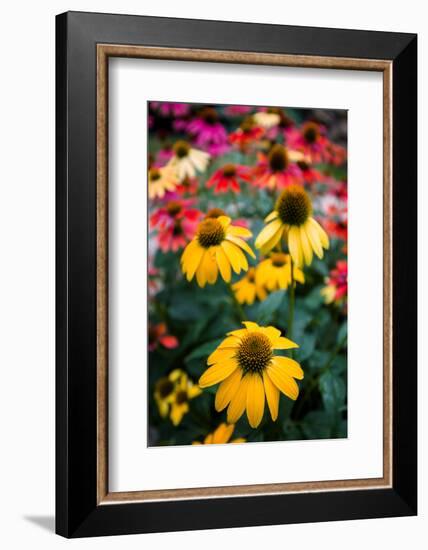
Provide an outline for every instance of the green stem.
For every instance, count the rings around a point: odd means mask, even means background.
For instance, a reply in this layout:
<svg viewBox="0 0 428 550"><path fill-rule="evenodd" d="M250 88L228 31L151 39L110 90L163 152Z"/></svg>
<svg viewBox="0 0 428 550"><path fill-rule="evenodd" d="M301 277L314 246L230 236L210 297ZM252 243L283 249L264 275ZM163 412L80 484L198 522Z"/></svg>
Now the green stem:
<svg viewBox="0 0 428 550"><path fill-rule="evenodd" d="M246 320L246 317L243 309L241 305L238 301L236 297L235 293L232 287L231 283L226 283L226 285L230 294L231 295L234 306L235 311L238 321L241 323Z"/></svg>

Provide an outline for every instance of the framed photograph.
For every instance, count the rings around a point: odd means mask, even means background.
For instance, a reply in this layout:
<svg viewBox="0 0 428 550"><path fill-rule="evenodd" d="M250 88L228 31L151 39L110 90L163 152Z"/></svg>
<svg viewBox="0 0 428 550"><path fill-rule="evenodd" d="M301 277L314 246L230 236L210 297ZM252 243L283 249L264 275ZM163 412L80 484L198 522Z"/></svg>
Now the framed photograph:
<svg viewBox="0 0 428 550"><path fill-rule="evenodd" d="M56 518L58 535L74 537L415 515L417 511L416 294L416 144L417 36L409 34L68 12L57 16L57 227Z"/></svg>

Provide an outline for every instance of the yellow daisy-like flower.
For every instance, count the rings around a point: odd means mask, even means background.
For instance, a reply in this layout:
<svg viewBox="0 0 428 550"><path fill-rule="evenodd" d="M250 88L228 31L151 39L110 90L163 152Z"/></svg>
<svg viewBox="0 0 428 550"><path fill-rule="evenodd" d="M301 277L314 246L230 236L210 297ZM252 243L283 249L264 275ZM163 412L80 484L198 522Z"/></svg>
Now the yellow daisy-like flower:
<svg viewBox="0 0 428 550"><path fill-rule="evenodd" d="M256 283L260 286L266 287L270 292L278 289L286 289L290 286L292 281L291 276L291 260L288 254L277 252L273 252L270 257L264 260L258 265L256 273ZM303 272L295 265L293 265L293 280L302 283L305 281Z"/></svg>
<svg viewBox="0 0 428 550"><path fill-rule="evenodd" d="M246 228L231 225L231 219L225 215L217 218L208 218L200 222L195 237L186 247L181 258L182 270L190 282L195 275L198 285L203 288L207 283L213 284L217 281L218 273L220 273L225 282L231 282L232 270L238 274L243 270L248 271L248 262L243 250L255 259L254 252L243 239L253 236L251 232Z"/></svg>
<svg viewBox="0 0 428 550"><path fill-rule="evenodd" d="M179 425L183 417L189 410L189 401L202 393L200 388L196 385L185 375L178 378L171 401L171 407L170 418L175 427Z"/></svg>
<svg viewBox="0 0 428 550"><path fill-rule="evenodd" d="M235 294L237 301L241 304L245 304L252 305L257 297L261 301L267 297L267 292L265 286L257 282L256 269L251 267L242 279L232 285L232 288Z"/></svg>
<svg viewBox="0 0 428 550"><path fill-rule="evenodd" d="M150 199L159 198L163 198L166 191L175 191L176 187L179 184L174 167L169 166L159 168L153 167L149 169L148 176L148 193Z"/></svg>
<svg viewBox="0 0 428 550"><path fill-rule="evenodd" d="M280 242L282 237L287 244L293 261L299 266L305 264L310 265L313 258L313 252L321 259L323 255L323 249L329 249L329 240L325 231L312 216L312 205L309 197L303 187L297 185L288 187L282 192L277 201L274 210L266 217L265 221L268 225L264 227L256 239L255 245L264 255L271 250Z"/></svg>
<svg viewBox="0 0 428 550"><path fill-rule="evenodd" d="M168 163L168 165L174 168L180 181L182 181L188 178L194 178L197 172L204 172L208 166L210 155L206 152L192 148L188 142L180 140L175 143L173 147L174 155Z"/></svg>
<svg viewBox="0 0 428 550"><path fill-rule="evenodd" d="M172 401L174 400L174 393L182 378L186 378L187 376L185 372L180 369L175 369L170 374L159 379L155 384L154 397L158 407L160 415L165 418L168 415Z"/></svg>
<svg viewBox="0 0 428 550"><path fill-rule="evenodd" d="M215 409L220 412L227 407L227 423L236 423L246 409L249 425L255 429L262 420L266 398L273 422L278 418L279 392L283 393L291 399L296 400L300 391L295 379L303 379L304 375L300 365L291 358L275 355L273 351L297 348L297 344L286 338L281 336L281 331L271 326L263 328L254 322L243 322L245 328L230 332L220 345L208 358L207 363L209 367L200 378L199 384L202 389L220 383L215 399Z"/></svg>
<svg viewBox="0 0 428 550"><path fill-rule="evenodd" d="M230 440L233 434L235 428L235 424L229 424L223 423L218 426L214 432L207 435L202 443L198 441L195 441L191 444L195 445L208 444L215 444L238 443L242 443L246 442L246 438L237 438L231 441Z"/></svg>

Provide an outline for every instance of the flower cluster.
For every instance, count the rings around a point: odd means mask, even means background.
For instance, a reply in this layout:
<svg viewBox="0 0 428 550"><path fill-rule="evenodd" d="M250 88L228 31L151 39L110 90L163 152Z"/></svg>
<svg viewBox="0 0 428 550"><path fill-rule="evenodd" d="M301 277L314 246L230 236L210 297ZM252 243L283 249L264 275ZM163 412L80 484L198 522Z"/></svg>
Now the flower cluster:
<svg viewBox="0 0 428 550"><path fill-rule="evenodd" d="M336 345L335 336L346 327L347 276L347 189L346 114L340 111L317 111L236 105L206 105L160 102L149 103L149 153L148 160L149 234L149 443L155 445L233 443L264 440L322 437L321 426L329 425L328 437L342 437L346 429L346 344ZM331 412L331 386L339 397ZM335 376L335 386L326 377Z"/></svg>

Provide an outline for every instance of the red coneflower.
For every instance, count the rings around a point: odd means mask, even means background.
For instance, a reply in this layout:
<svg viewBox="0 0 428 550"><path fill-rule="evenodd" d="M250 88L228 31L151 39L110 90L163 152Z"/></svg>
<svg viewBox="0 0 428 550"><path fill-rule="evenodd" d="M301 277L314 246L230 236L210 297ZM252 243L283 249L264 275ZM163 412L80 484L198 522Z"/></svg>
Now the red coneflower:
<svg viewBox="0 0 428 550"><path fill-rule="evenodd" d="M259 162L253 172L254 178L253 182L256 186L272 190L277 189L282 189L291 185L299 184L303 183L302 172L292 160L296 161L298 158L302 158L301 154L289 150L281 144L274 144L267 156L261 153L258 154Z"/></svg>
<svg viewBox="0 0 428 550"><path fill-rule="evenodd" d="M207 187L209 188L214 186L214 193L224 193L230 190L236 193L240 192L239 179L248 183L251 179L250 173L248 167L240 165L229 163L217 170L206 183Z"/></svg>
<svg viewBox="0 0 428 550"><path fill-rule="evenodd" d="M317 163L328 160L328 148L331 144L326 135L326 131L325 127L315 122L309 121L303 124L299 129L292 128L287 131L287 145L291 148L302 152L305 156L309 158L312 163Z"/></svg>
<svg viewBox="0 0 428 550"><path fill-rule="evenodd" d="M235 131L229 134L229 141L234 145L240 148L240 150L245 151L248 147L250 145L257 141L264 135L265 131L262 127L256 124L253 116L247 116L241 124L239 128Z"/></svg>
<svg viewBox="0 0 428 550"><path fill-rule="evenodd" d="M195 201L191 199L184 199L172 198L150 216L150 228L158 230L157 237L159 246L164 253L170 250L175 252L179 249L185 247L189 240L193 238L198 221L202 215L200 211L191 207Z"/></svg>

